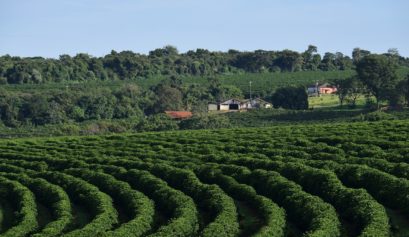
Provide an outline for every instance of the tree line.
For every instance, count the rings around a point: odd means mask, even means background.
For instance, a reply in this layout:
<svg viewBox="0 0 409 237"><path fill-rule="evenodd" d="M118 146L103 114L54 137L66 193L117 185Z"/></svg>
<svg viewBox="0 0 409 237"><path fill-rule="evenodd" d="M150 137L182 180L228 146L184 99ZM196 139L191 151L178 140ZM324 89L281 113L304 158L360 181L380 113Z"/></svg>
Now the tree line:
<svg viewBox="0 0 409 237"><path fill-rule="evenodd" d="M0 87L0 125L4 124L9 127L18 127L28 125L35 125L58 124L96 120L125 119L132 118L142 122L137 124L143 127L160 124L165 120L157 114L167 110L186 110L196 112L206 112L208 103L221 101L233 98L245 98L244 92L235 86L222 84L218 76L206 75L207 83L184 84L178 73L168 75L159 83L147 89L143 89L130 82L117 89L103 88L86 88L79 84L72 84L64 90L50 90L45 93L37 91L32 92L10 91ZM353 106L360 95L371 95L375 97L378 105L385 100L392 105L404 105L409 104L409 75L402 81L397 75L397 67L403 64L397 52L380 55L371 54L364 50L354 50L354 57L352 66L357 72L356 76L347 79L335 80L334 84L338 89L338 94L341 104L347 103ZM269 101L277 108L281 107L287 109L308 109L308 97L305 87L284 87L270 92L263 98ZM156 50L150 53L149 57L154 53L162 55L178 55L177 50L171 47L160 50ZM158 115L150 118L145 116ZM206 124L214 123L209 120ZM163 64L169 66L173 64Z"/></svg>
<svg viewBox="0 0 409 237"><path fill-rule="evenodd" d="M167 110L187 110L195 112L203 112L207 111L207 104L211 101L220 101L229 98L244 98L242 91L237 87L230 85L222 85L218 78L212 77L208 78L208 85L191 84L186 86L178 76L170 76L159 83L147 89L142 89L133 83L125 84L121 87L116 89L104 88L84 88L80 85L72 85L64 90L50 90L45 93L35 91L31 93L17 91L10 91L0 88L0 123L10 127L18 127L24 125L31 125L60 124L70 122L81 122L90 120L136 118L137 119L143 119L147 116L161 113Z"/></svg>
<svg viewBox="0 0 409 237"><path fill-rule="evenodd" d="M347 70L354 68L354 63L365 56L370 54L371 51L355 48L352 53L352 58L339 52L333 53L327 52L321 57L316 46L311 45L302 53L290 50L275 51L259 50L248 52L244 51L232 50L225 52L214 52L204 49L191 50L185 53L181 53L173 46L168 46L150 51L147 55L127 51L117 52L113 50L108 54L102 57L93 57L87 54L81 53L74 56L62 55L57 59L37 57L16 57L5 55L0 57L0 84L11 84L38 83L93 80L130 80L158 75L182 75L207 76L247 72L253 73L266 72L322 71ZM409 59L401 56L396 49L390 49L385 55L394 59L401 65L409 66Z"/></svg>
<svg viewBox="0 0 409 237"><path fill-rule="evenodd" d="M376 107L379 108L381 102L387 102L390 106L401 107L409 104L409 74L404 78L399 78L397 71L399 65L395 59L383 55L371 54L364 57L360 60L356 62L356 75L347 79L334 80L334 84L338 89L337 93L342 107L345 101L352 107L356 106L356 101L359 96L363 95L370 99L370 96L375 97Z"/></svg>

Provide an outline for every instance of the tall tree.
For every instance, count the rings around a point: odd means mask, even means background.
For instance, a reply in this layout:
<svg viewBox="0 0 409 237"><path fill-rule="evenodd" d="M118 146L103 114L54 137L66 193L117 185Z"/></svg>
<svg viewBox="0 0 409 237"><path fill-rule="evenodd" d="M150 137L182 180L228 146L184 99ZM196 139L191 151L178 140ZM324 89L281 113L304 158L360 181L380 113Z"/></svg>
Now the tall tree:
<svg viewBox="0 0 409 237"><path fill-rule="evenodd" d="M404 101L405 100L406 105L408 105L409 107L409 74L407 74L406 78L398 83L397 88L396 98L400 99L401 97Z"/></svg>
<svg viewBox="0 0 409 237"><path fill-rule="evenodd" d="M289 50L284 50L280 52L279 52L278 56L274 62L275 65L278 66L284 71L292 72L301 70L302 62L303 61L301 55L297 52Z"/></svg>
<svg viewBox="0 0 409 237"><path fill-rule="evenodd" d="M356 64L363 58L366 56L370 55L372 53L369 51L358 48L354 48L352 54L353 63Z"/></svg>
<svg viewBox="0 0 409 237"><path fill-rule="evenodd" d="M168 85L160 85L155 89L155 93L157 96L157 100L155 104L155 106L153 110L156 112L163 112L167 110L178 110L182 109L183 104L182 102L183 96L180 90L176 88L172 87Z"/></svg>
<svg viewBox="0 0 409 237"><path fill-rule="evenodd" d="M338 79L334 81L335 86L337 87L337 91L336 93L338 96L340 103L341 108L346 100L350 105L354 107L356 105L356 101L359 96L363 91L362 90L362 84L358 79L356 76L345 79Z"/></svg>
<svg viewBox="0 0 409 237"><path fill-rule="evenodd" d="M309 70L316 71L318 68L321 61L321 56L316 52L318 51L317 47L313 45L309 45L307 50L303 52L302 56L304 61L303 64L303 70Z"/></svg>
<svg viewBox="0 0 409 237"><path fill-rule="evenodd" d="M308 96L306 91L305 88L301 87L295 87L289 86L291 87L284 87L277 89L275 93L271 96L273 104L274 108L295 109L308 109Z"/></svg>
<svg viewBox="0 0 409 237"><path fill-rule="evenodd" d="M336 64L335 66L336 55L332 53L328 52L324 54L324 56L322 61L320 65L320 69L326 71L332 71L337 69Z"/></svg>
<svg viewBox="0 0 409 237"><path fill-rule="evenodd" d="M397 66L394 61L383 55L372 54L364 57L358 63L356 68L358 75L358 77L373 96L374 95L377 101L378 109L380 101L384 100L388 100L391 98L391 94L394 93L398 78L397 73Z"/></svg>

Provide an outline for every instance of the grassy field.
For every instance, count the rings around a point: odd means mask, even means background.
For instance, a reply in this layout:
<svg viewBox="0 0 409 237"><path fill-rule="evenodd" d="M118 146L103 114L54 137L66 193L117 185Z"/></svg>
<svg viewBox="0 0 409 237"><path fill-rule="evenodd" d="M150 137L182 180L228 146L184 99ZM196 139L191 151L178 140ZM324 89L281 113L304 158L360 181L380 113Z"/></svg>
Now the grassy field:
<svg viewBox="0 0 409 237"><path fill-rule="evenodd" d="M291 236L298 237L313 236L328 237L351 236L401 237L409 235L409 173L409 120L347 123L332 122L310 125L283 125L274 127L162 132L103 136L88 136L78 137L6 139L0 140L0 176L3 223L14 223L3 225L2 234L9 236L28 236L35 233L47 236L169 236L237 237L242 236ZM3 203L12 203L7 211ZM41 200L40 207L36 200Z"/></svg>
<svg viewBox="0 0 409 237"><path fill-rule="evenodd" d="M319 97L315 96L313 96L309 97L309 108L316 108L335 107L340 106L340 102L337 94L324 94ZM357 98L356 102L356 106L359 107L363 107L366 103L367 98L363 95L362 95ZM344 106L348 108L348 103L344 101ZM370 97L371 101L375 101L375 97Z"/></svg>
<svg viewBox="0 0 409 237"><path fill-rule="evenodd" d="M309 107L311 108L328 107L332 107L339 106L339 100L337 95L335 94L327 94L325 95L321 95L320 97L316 96L309 97L308 102L309 100Z"/></svg>

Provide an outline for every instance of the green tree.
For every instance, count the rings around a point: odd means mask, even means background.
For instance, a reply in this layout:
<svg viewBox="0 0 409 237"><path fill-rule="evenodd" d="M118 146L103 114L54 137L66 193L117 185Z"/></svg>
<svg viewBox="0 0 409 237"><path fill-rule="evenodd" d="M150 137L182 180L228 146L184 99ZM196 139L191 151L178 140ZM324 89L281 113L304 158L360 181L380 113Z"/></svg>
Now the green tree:
<svg viewBox="0 0 409 237"><path fill-rule="evenodd" d="M399 81L399 82L396 87L396 93L393 94L391 105L401 105L405 104L409 106L409 73L404 80Z"/></svg>
<svg viewBox="0 0 409 237"><path fill-rule="evenodd" d="M274 60L274 65L278 66L284 71L292 72L301 70L303 60L301 55L297 52L289 50L284 50L278 53L278 57Z"/></svg>
<svg viewBox="0 0 409 237"><path fill-rule="evenodd" d="M357 65L356 69L358 74L358 78L361 80L363 84L373 96L375 96L378 108L379 108L379 103L383 100L390 100L391 96L395 90L398 78L397 73L397 65L391 60L387 57L383 55L378 55L372 54L365 57L361 59Z"/></svg>
<svg viewBox="0 0 409 237"><path fill-rule="evenodd" d="M363 58L366 56L370 55L372 53L369 51L358 48L354 48L352 54L353 63L356 64Z"/></svg>
<svg viewBox="0 0 409 237"><path fill-rule="evenodd" d="M404 88L405 97L407 102L408 107L409 105L409 73L406 77L406 81L405 79L406 82Z"/></svg>
<svg viewBox="0 0 409 237"><path fill-rule="evenodd" d="M153 109L156 113L161 112L163 112L169 110L178 110L182 109L183 101L182 102L183 96L180 90L176 88L172 87L168 85L160 85L155 89L155 93L157 97L157 99Z"/></svg>
<svg viewBox="0 0 409 237"><path fill-rule="evenodd" d="M332 53L327 52L324 56L322 62L321 60L320 68L321 70L326 71L333 71L337 69L337 67L335 63L336 59L336 55Z"/></svg>
<svg viewBox="0 0 409 237"><path fill-rule="evenodd" d="M310 70L314 71L318 70L319 65L321 61L321 57L318 53L317 55L317 47L313 45L309 45L308 48L302 55L304 61L303 64L303 70Z"/></svg>
<svg viewBox="0 0 409 237"><path fill-rule="evenodd" d="M274 108L295 109L299 110L302 109L308 109L308 95L304 87L296 87L290 86L288 87L284 87L277 89L271 98Z"/></svg>
<svg viewBox="0 0 409 237"><path fill-rule="evenodd" d="M334 85L338 88L336 93L338 96L340 102L340 106L343 107L344 101L349 102L350 106L355 107L357 98L361 95L363 91L362 90L363 85L362 84L358 79L357 77L349 77L351 78L343 79L338 79L334 81Z"/></svg>

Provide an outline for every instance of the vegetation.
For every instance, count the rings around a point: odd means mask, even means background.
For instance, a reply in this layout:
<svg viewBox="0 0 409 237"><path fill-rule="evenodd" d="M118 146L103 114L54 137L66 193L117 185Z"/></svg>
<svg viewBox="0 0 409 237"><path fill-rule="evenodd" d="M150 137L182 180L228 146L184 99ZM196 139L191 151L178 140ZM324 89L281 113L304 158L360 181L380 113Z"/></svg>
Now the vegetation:
<svg viewBox="0 0 409 237"><path fill-rule="evenodd" d="M338 123L334 122L314 125L284 125L275 127L185 131L98 136L47 138L26 138L0 141L0 175L2 203L11 203L12 212L3 212L3 223L11 218L14 222L2 229L1 235L24 236L31 234L38 236L281 236L407 236L409 213L409 193L408 120L383 120L374 122ZM40 203L47 211L56 213L50 219L45 217L44 211L39 211ZM78 222L79 212L87 212L91 215L83 222ZM251 219L253 224L245 224Z"/></svg>
<svg viewBox="0 0 409 237"><path fill-rule="evenodd" d="M367 108L371 107L371 97L375 97L378 109L381 102L386 102L395 107L406 107L409 98L407 94L408 74L407 60L394 51L381 55L375 55L365 50L355 49L353 60L341 54L326 53L322 59L313 45L302 53L286 50L278 52L269 51L242 52L231 50L226 53L201 50L191 51L180 55L174 47L169 46L153 51L145 56L126 51L121 53L114 52L102 58L93 58L82 53L72 58L66 55L61 56L59 60L36 58L22 58L6 56L0 58L0 75L7 82L15 85L1 85L0 90L0 128L20 128L24 131L31 127L54 125L61 125L60 134L78 134L81 129L77 125L93 121L86 130L88 134L96 134L103 130L121 132L133 130L140 131L153 131L177 129L178 125L162 114L166 110L187 110L197 114L206 113L208 103L220 102L232 98L259 97L271 102L275 108L304 110L309 108L305 87L309 84L320 81L333 83L339 88L338 95L341 106L347 101L349 107L354 108L359 97L367 98ZM196 116L191 122L182 124L181 128L207 128L226 127L226 120L213 117ZM198 73L194 66L199 60L202 64L198 66L202 72ZM254 88L249 88L254 79ZM115 120L122 120L119 126ZM358 70L356 75L352 69ZM195 121L200 122L194 126Z"/></svg>
<svg viewBox="0 0 409 237"><path fill-rule="evenodd" d="M72 57L68 55L62 55L57 59L46 59L39 57L28 58L12 57L8 55L0 57L0 84L37 84L53 82L101 80L125 80L145 78L154 75L199 75L204 76L244 72L258 73L265 72L321 71L350 70L353 62L351 58L340 53L326 53L322 60L315 46L310 46L305 52L301 53L289 50L275 51L258 50L253 52L241 52L233 49L226 52L213 52L203 49L192 50L181 54L173 45L151 51L147 56L129 51L117 52L113 51L104 57L98 58L82 53ZM407 65L407 59L398 55L393 56L403 65Z"/></svg>
<svg viewBox="0 0 409 237"><path fill-rule="evenodd" d="M284 87L277 89L273 95L272 96L271 100L275 108L293 109L297 109L299 110L304 109L308 109L308 95L306 91L303 87Z"/></svg>
<svg viewBox="0 0 409 237"><path fill-rule="evenodd" d="M225 53L199 49L181 54L172 45L143 55L127 51L114 52L99 59L82 53L74 57L63 55L59 59L0 57L0 137L63 136L56 138L18 138L0 139L0 236L149 236L153 237L172 236L232 237L269 236L336 237L340 236L381 237L409 236L409 113L406 107L409 103L408 59L401 56L394 50L382 55L375 55L366 50L354 49L352 58L339 54L326 53L322 58L314 45L302 53L287 50L243 52L232 50ZM273 103L274 109L259 109L241 113L208 113L207 104L234 98L250 98L261 97ZM317 82L330 82L338 88L337 95L308 97L305 86ZM167 110L186 110L194 112L193 118L179 121L174 120L163 114ZM384 104L394 109L379 110Z"/></svg>

